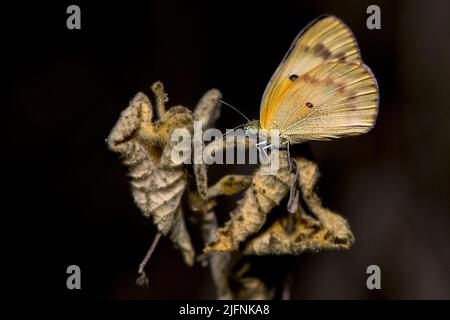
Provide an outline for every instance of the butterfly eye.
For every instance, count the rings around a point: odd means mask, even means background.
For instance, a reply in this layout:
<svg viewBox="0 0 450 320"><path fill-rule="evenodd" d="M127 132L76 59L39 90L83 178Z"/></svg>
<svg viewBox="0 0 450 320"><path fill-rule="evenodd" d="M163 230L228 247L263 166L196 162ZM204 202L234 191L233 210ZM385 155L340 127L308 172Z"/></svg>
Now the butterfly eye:
<svg viewBox="0 0 450 320"><path fill-rule="evenodd" d="M257 129L255 127L249 126L247 127L246 128L247 133L252 135L257 133Z"/></svg>
<svg viewBox="0 0 450 320"><path fill-rule="evenodd" d="M289 78L291 81L295 81L298 77L298 75L294 74L293 74L289 76Z"/></svg>
<svg viewBox="0 0 450 320"><path fill-rule="evenodd" d="M306 102L306 106L310 108L314 107L313 106L313 104L309 102Z"/></svg>

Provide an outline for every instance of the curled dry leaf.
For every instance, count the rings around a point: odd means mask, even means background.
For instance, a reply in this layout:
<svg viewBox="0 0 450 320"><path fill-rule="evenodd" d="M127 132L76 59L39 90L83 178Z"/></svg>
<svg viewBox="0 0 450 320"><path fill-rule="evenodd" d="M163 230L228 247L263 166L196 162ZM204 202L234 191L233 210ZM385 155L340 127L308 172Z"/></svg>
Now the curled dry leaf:
<svg viewBox="0 0 450 320"><path fill-rule="evenodd" d="M323 249L347 249L353 241L351 234L343 218L329 211L324 213L323 217L326 221L318 221L313 218L303 214L299 209L295 216L295 224L293 232L287 232L285 225L289 223L285 217L277 219L266 231L249 241L243 250L244 254L257 255L280 254L288 254L297 255L306 251L315 251ZM341 233L340 236L335 237L333 229L328 229L328 227L338 227L337 232ZM330 224L329 220L333 221Z"/></svg>
<svg viewBox="0 0 450 320"><path fill-rule="evenodd" d="M297 157L296 161L298 168L298 181L302 196L305 201L306 205L315 217L306 214L304 209L300 205L294 217L289 214L284 215L280 217L266 230L248 242L243 250L245 254L263 255L274 254L289 254L294 255L299 254L305 251L315 251L325 249L348 249L354 241L353 235L345 219L336 213L323 207L320 199L314 191L318 178L319 174L318 166L313 162L301 157ZM286 227L292 217L294 220L295 226L291 232Z"/></svg>
<svg viewBox="0 0 450 320"><path fill-rule="evenodd" d="M254 173L250 185L245 192L244 197L239 201L235 210L230 214L231 218L224 226L218 230L216 240L205 248L205 252L216 251L233 251L237 249L240 243L247 239L251 235L259 231L266 221L267 214L275 207L278 206L288 193L295 177L294 173L289 172L289 167L286 151L280 151L279 163L280 162L279 168L274 174L267 174L267 166L270 164L263 165Z"/></svg>
<svg viewBox="0 0 450 320"><path fill-rule="evenodd" d="M219 296L221 292L226 292L225 298L242 299L272 299L276 296L283 297L289 297L289 270L277 269L278 282L265 272L250 271L260 268L262 262L257 260L249 260L245 258L263 258L255 256L280 255L296 255L306 251L316 251L322 249L348 249L355 240L345 219L322 206L319 196L314 192L319 174L318 166L314 162L302 157L296 157L297 176L295 180L291 175L280 176L277 172L276 177L283 179L284 183L279 182L276 178L265 176L270 180L261 179L260 172L256 172L253 177L234 175L226 176L208 190L209 197L213 198L222 195L230 195L246 189L246 193L224 228L219 231L217 239L211 246L206 249L213 257L219 254L229 258L225 261L222 256L217 257L222 263L215 270L216 277L220 281L215 281ZM298 201L295 214L286 212L265 224L259 219L257 224L252 224L259 230L251 233L249 228L243 225L251 225L249 221L254 221L255 210L250 210L252 202L264 216L264 220L270 210L271 206L260 200L259 194L266 194L268 191L272 198L279 201L290 193L296 192L290 201ZM214 249L233 248L233 245L226 247L229 243L234 244L239 241L243 242L240 250L219 252ZM272 194L275 185L280 193ZM236 237L237 241L233 239L227 240L231 237ZM294 180L295 184L288 185ZM298 185L297 189L292 186Z"/></svg>
<svg viewBox="0 0 450 320"><path fill-rule="evenodd" d="M208 189L208 198L214 198L218 196L225 195L229 196L237 193L249 187L252 180L251 176L243 175L227 175L221 179L214 185Z"/></svg>
<svg viewBox="0 0 450 320"><path fill-rule="evenodd" d="M205 130L210 128L214 126L216 121L220 115L220 104L219 100L222 96L221 92L216 89L212 89L207 91L199 101L194 111L194 119L202 122L202 129Z"/></svg>
<svg viewBox="0 0 450 320"><path fill-rule="evenodd" d="M242 250L243 254L254 255L289 254L294 255L308 250L333 249L348 249L355 240L345 219L336 213L323 207L320 199L314 191L319 174L318 166L313 162L302 157L295 158L298 169L297 181L300 192L291 186L295 176L287 171L287 159L282 151L280 155L280 168L277 173L270 175L261 174L261 169L256 172L251 179L251 183L237 207L231 214L231 218L224 227L218 230L216 240L205 249L206 252L215 251L231 251L236 250L241 242L245 242ZM244 189L247 180L240 176L229 175L224 177L215 185L209 189L210 198L220 195L229 195ZM288 213L280 216L270 225L265 227L263 232L258 234L266 221L266 217L273 208L278 205L290 191L291 197L290 202L298 202L292 207L297 208L294 214ZM307 208L313 215L305 214ZM302 207L302 203L306 204L306 209Z"/></svg>
<svg viewBox="0 0 450 320"><path fill-rule="evenodd" d="M128 108L123 111L107 140L109 148L113 151L119 153L123 164L127 166L131 184L133 197L137 205L144 215L152 218L154 223L163 235L169 235L175 246L180 249L187 264L192 265L194 261L194 251L189 234L186 229L185 221L181 207L181 200L188 183L186 165L174 163L171 158L171 151L178 141L171 141L171 134L175 129L184 128L193 134L194 118L206 121L209 125L214 121L211 115L217 112L217 103L220 93L216 90L212 90L206 93L198 104L199 115L182 106L175 106L166 111L165 104L167 97L160 82L156 82L152 87L156 100L159 119L153 120L153 108L149 99L142 93L138 93L131 101ZM196 178L197 182L206 184L206 171L198 168L195 173L204 174L204 177ZM206 186L199 186L200 193L206 194Z"/></svg>
<svg viewBox="0 0 450 320"><path fill-rule="evenodd" d="M215 89L211 89L201 98L196 107L193 115L195 121L200 121L202 126L201 128L202 132L212 127L220 114L220 104L219 100L222 96L219 90ZM201 151L201 159L197 159L194 162L194 174L196 179L197 189L202 199L206 200L207 196L207 173L206 166L203 162L203 154ZM199 141L194 141L202 152L205 148L203 140Z"/></svg>
<svg viewBox="0 0 450 320"><path fill-rule="evenodd" d="M224 150L227 150L235 148L240 151L248 149L250 150L249 152L253 153L256 158L257 150L255 146L258 141L256 135L248 135L243 132L233 132L235 133L224 135L226 136L219 139L216 139L205 146L203 153L203 157L210 163L212 163L214 159L224 159L225 155L223 154ZM221 155L220 157L219 152Z"/></svg>

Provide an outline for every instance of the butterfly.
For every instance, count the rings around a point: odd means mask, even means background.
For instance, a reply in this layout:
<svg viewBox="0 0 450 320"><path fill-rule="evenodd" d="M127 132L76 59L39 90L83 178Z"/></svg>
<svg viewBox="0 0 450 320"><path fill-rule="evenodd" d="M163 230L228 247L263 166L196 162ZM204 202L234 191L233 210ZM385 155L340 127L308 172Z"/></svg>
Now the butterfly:
<svg viewBox="0 0 450 320"><path fill-rule="evenodd" d="M262 98L260 109L260 120L251 122L245 127L250 132L257 130L267 133L275 129L279 134L281 145L285 145L296 144L308 141L323 141L366 133L375 125L378 111L379 93L377 82L373 73L362 61L357 42L351 30L337 16L325 15L314 20L300 32L268 83ZM264 144L263 150L271 147L270 140L257 143L258 149Z"/></svg>

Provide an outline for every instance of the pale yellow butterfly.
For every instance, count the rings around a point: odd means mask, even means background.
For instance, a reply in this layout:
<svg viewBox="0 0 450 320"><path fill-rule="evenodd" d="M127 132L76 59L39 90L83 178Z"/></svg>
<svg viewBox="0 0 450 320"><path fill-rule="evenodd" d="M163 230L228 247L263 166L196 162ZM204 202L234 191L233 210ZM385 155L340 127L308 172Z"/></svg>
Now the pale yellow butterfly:
<svg viewBox="0 0 450 320"><path fill-rule="evenodd" d="M334 16L324 15L315 20L301 31L272 77L265 90L261 103L259 124L253 122L248 125L247 129L261 129L265 131L275 129L279 131L282 143L293 144L314 140L325 140L362 134L370 130L374 125L376 120L379 100L378 87L375 77L368 67L362 62L356 40L352 32L341 20Z"/></svg>

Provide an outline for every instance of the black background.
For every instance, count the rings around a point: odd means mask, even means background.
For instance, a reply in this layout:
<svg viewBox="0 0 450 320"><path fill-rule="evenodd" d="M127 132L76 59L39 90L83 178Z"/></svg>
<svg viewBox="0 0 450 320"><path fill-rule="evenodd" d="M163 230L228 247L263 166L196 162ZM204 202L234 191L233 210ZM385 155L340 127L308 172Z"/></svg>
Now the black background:
<svg viewBox="0 0 450 320"><path fill-rule="evenodd" d="M160 0L143 2L98 2L22 3L2 7L2 37L8 96L3 115L2 190L2 230L7 240L2 262L7 267L1 289L13 296L51 298L59 297L118 298L214 298L214 291L207 269L186 267L168 240L162 240L149 266L150 290L134 286L137 267L156 231L142 216L133 203L125 173L116 155L108 151L104 140L128 101L139 91L148 92L153 81L162 80L170 97L170 105L180 104L192 107L206 90L217 86L224 94L224 99L236 106L251 118L257 119L260 99L267 82L297 33L314 18L324 13L334 13L350 26L359 42L364 62L371 67L379 82L381 98L378 122L374 130L363 136L309 145L323 173L320 183L321 196L327 206L342 213L349 221L357 241L349 251L306 254L289 261L294 271L293 299L450 298L450 227L449 183L450 179L449 89L450 65L450 5L444 1L331 1L177 2ZM366 267L372 264L380 265L382 272L382 291L369 291L366 287ZM82 291L66 290L66 266L78 264L82 271ZM66 9L71 3L81 6L82 30L68 30ZM366 9L371 3L381 6L382 30L368 30ZM231 128L243 122L241 116L224 108L217 128ZM212 182L225 170L212 166ZM237 172L234 166L226 166L228 172Z"/></svg>

